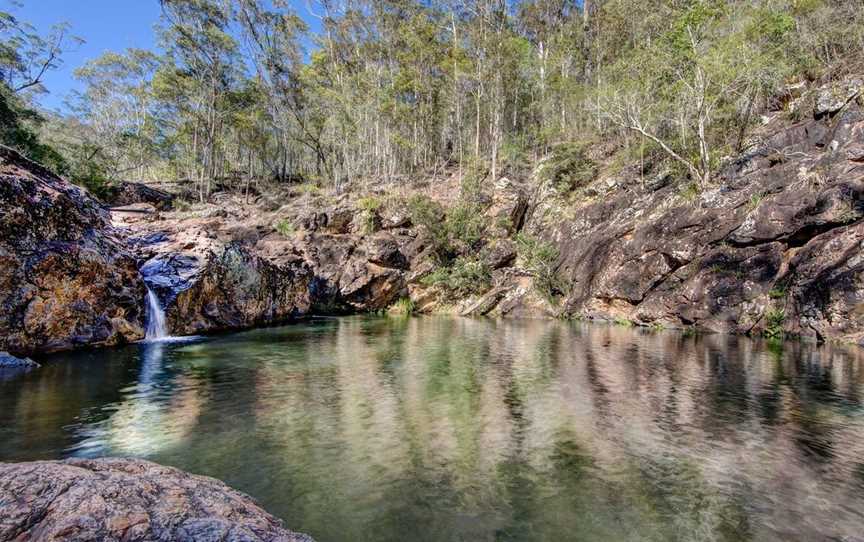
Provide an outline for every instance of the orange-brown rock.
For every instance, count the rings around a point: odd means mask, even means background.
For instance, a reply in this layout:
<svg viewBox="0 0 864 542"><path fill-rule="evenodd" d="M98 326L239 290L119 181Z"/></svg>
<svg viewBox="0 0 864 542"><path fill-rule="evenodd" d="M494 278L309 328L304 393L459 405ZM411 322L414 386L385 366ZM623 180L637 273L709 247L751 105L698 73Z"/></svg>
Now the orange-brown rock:
<svg viewBox="0 0 864 542"><path fill-rule="evenodd" d="M134 258L125 246L125 242L111 224L107 211L84 190L61 179L49 171L25 159L11 149L0 147L0 348L17 354L69 349L87 345L110 345L139 339L143 336L141 303L144 293Z"/></svg>

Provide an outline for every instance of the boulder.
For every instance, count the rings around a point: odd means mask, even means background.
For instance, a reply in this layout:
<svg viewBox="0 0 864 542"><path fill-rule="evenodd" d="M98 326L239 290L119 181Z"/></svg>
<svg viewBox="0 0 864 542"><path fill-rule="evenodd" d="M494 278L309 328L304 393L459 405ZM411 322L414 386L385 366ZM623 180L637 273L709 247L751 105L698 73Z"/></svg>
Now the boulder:
<svg viewBox="0 0 864 542"><path fill-rule="evenodd" d="M496 270L512 266L515 262L517 257L517 248L515 243L509 239L497 239L484 248L481 254L481 257L486 265L492 270Z"/></svg>
<svg viewBox="0 0 864 542"><path fill-rule="evenodd" d="M166 315L170 329L176 334L194 334L214 330L237 329L282 322L306 314L310 308L309 283L312 277L304 265L280 267L262 258L240 243L228 243L209 253L199 261L199 267L187 287L176 294L172 302L167 303Z"/></svg>
<svg viewBox="0 0 864 542"><path fill-rule="evenodd" d="M64 461L41 461L26 463L0 463L0 540L86 541L97 540L150 541L177 541L312 542L311 537L284 529L280 521L263 510L249 497L212 478L192 475L180 470L137 459L71 459Z"/></svg>
<svg viewBox="0 0 864 542"><path fill-rule="evenodd" d="M848 103L856 97L861 95L864 90L864 78L851 76L836 82L824 86L816 91L816 100L814 114L818 118L838 112Z"/></svg>
<svg viewBox="0 0 864 542"><path fill-rule="evenodd" d="M488 222L499 236L505 237L521 230L525 220L529 203L529 199L525 189L519 184L507 178L501 178L493 183L491 200L485 214Z"/></svg>
<svg viewBox="0 0 864 542"><path fill-rule="evenodd" d="M0 146L0 348L18 354L64 350L78 347L118 344L142 338L144 286L139 276L135 259L111 223L108 211L85 190L69 183L10 149Z"/></svg>
<svg viewBox="0 0 864 542"><path fill-rule="evenodd" d="M172 208L174 196L169 193L141 183L129 182L117 182L108 187L105 202L114 207L124 207L139 204L147 204L152 205L155 209L164 211Z"/></svg>
<svg viewBox="0 0 864 542"><path fill-rule="evenodd" d="M165 310L169 331L173 334L198 334L210 331L234 329L282 322L307 313L311 304L309 285L312 277L299 255L290 251L272 251L269 259L251 242L255 239L254 231L244 235L222 220L211 218L151 224L151 229L139 231L133 243L142 262L140 270L144 281L157 296ZM278 236L274 236L281 247L291 244Z"/></svg>

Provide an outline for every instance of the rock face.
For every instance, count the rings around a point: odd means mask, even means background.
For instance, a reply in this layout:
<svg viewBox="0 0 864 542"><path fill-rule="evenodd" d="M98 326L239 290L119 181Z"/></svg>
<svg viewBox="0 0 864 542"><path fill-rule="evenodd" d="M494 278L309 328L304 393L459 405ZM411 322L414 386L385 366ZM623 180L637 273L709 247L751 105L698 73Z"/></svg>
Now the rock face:
<svg viewBox="0 0 864 542"><path fill-rule="evenodd" d="M741 333L782 331L822 339L833 338L861 342L864 336L864 198L864 114L844 90L844 109L836 115L789 125L780 112L760 131L748 151L728 162L716 183L689 197L678 184L655 187L643 185L637 172L622 180L614 188L564 211L553 193L537 198L526 230L553 242L561 249L557 269L569 291L561 300L561 313L608 320L625 319L638 323Z"/></svg>
<svg viewBox="0 0 864 542"><path fill-rule="evenodd" d="M175 541L312 542L310 537L283 529L281 522L263 510L249 497L212 478L190 475L179 470L140 460L126 459L77 460L0 464L0 541L32 540L49 541L121 540L126 541Z"/></svg>
<svg viewBox="0 0 864 542"><path fill-rule="evenodd" d="M84 190L68 183L9 149L0 146L0 349L20 354L68 349L86 345L111 345L143 337L141 303L144 292L135 261L112 226L107 211Z"/></svg>
<svg viewBox="0 0 864 542"><path fill-rule="evenodd" d="M235 329L280 322L308 313L311 303L309 289L311 275L298 256L271 262L261 257L235 232L220 232L218 220L206 219L202 221L184 221L174 228L170 222L159 223L157 233L148 232L131 238L135 243L137 253L142 260L141 273L148 286L156 293L166 310L170 333L186 335L218 330Z"/></svg>

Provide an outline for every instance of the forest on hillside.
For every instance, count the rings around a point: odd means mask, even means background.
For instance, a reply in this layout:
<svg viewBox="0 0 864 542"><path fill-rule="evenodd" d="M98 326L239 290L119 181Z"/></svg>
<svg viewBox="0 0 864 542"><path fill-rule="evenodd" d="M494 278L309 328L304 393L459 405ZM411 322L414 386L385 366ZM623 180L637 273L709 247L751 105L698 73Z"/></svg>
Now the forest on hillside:
<svg viewBox="0 0 864 542"><path fill-rule="evenodd" d="M39 31L10 13L0 12L0 141L97 192L114 180L183 181L204 201L217 186L241 187L252 179L280 182L305 181L336 187L354 179L373 177L393 181L452 168L461 172L482 169L493 176L523 174L548 155L567 164L566 183L592 173L580 157L589 144L615 144L626 160L662 159L697 186L708 182L722 157L742 151L748 129L798 81L828 80L861 70L864 47L864 0L319 0L307 5L305 16L320 21L314 32L285 0L162 0L157 49L108 52L75 70L85 90L70 98L68 114L48 113L38 107L44 73L57 67L78 38L67 24Z"/></svg>

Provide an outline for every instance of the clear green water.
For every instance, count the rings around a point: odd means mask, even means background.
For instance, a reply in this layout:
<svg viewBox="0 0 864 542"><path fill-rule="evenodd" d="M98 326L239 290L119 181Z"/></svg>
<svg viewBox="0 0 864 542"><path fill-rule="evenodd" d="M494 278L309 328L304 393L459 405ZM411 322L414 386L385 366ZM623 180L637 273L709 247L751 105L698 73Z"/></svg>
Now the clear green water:
<svg viewBox="0 0 864 542"><path fill-rule="evenodd" d="M864 533L864 372L856 350L820 348L791 343L780 346L723 336L694 338L622 328L535 321L509 322L447 318L398 319L356 317L320 320L179 344L148 345L59 356L38 372L0 383L0 461L111 455L142 457L221 479L250 494L293 529L310 533L320 542L368 540L658 540L852 540Z"/></svg>

